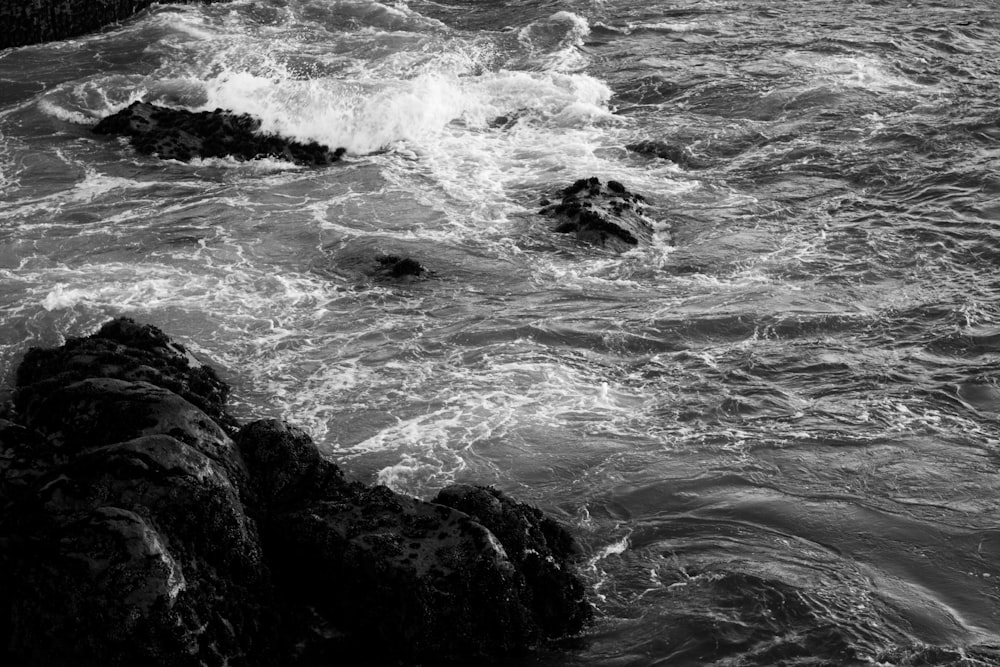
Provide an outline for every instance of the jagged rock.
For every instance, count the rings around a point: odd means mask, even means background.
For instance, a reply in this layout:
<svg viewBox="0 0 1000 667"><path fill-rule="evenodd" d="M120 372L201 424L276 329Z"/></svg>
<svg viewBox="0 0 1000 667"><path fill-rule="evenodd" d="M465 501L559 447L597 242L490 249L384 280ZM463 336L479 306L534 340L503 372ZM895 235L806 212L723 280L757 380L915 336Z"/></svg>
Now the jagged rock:
<svg viewBox="0 0 1000 667"><path fill-rule="evenodd" d="M323 458L309 435L300 429L277 420L258 420L245 425L233 438L241 452L250 475L250 483L261 506L272 513L291 504L300 503L305 499L333 494L348 484L337 466Z"/></svg>
<svg viewBox="0 0 1000 667"><path fill-rule="evenodd" d="M558 223L554 230L558 233L574 233L578 239L584 242L621 251L627 250L640 244L647 244L652 241L653 231L652 223L645 215L645 199L640 195L631 193L619 182L610 180L603 184L597 177L581 179L559 193L562 199L556 204L543 199L540 214L557 219Z"/></svg>
<svg viewBox="0 0 1000 667"><path fill-rule="evenodd" d="M347 479L335 464L323 458L307 433L278 421L256 421L228 435L195 401L233 425L221 401L229 389L216 375L156 329L119 318L90 337L71 340L56 351L31 350L20 368L11 419L0 419L0 637L0 665L202 665L453 664L489 661L523 651L538 641L577 631L591 611L572 569L572 539L551 519L492 490L457 486L441 496L461 509L423 501Z"/></svg>
<svg viewBox="0 0 1000 667"><path fill-rule="evenodd" d="M495 533L465 511L402 496L384 487L370 487L346 480L334 464L317 459L307 434L274 420L250 423L236 437L264 505L260 510L262 536L281 590L307 602L327 627L339 628L323 649L321 641L314 648L321 655L348 655L365 664L389 664L402 660L454 665L519 651L539 639L555 637L578 631L590 614L582 586L570 568L572 538L538 511L497 494L505 514L489 517L503 533ZM519 530L529 531L530 539L516 535ZM368 602L361 607L355 602L362 597ZM537 557L527 552L537 548Z"/></svg>
<svg viewBox="0 0 1000 667"><path fill-rule="evenodd" d="M265 524L264 537L281 590L305 602L343 634L322 651L350 657L351 664L390 664L398 662L425 664L463 664L521 651L540 637L524 603L517 572L494 536L464 513L396 494L383 487L361 489L345 499L314 502L298 510L282 512Z"/></svg>
<svg viewBox="0 0 1000 667"><path fill-rule="evenodd" d="M93 129L96 134L126 136L138 152L166 159L174 159L186 162L194 158L231 157L242 160L270 157L306 165L328 165L340 160L346 150L342 148L333 149L314 142L302 143L275 135L260 133L261 121L247 114L238 114L221 109L199 112L164 107L137 101L128 107L102 119Z"/></svg>
<svg viewBox="0 0 1000 667"><path fill-rule="evenodd" d="M51 349L32 348L26 354L17 371L17 392L15 396L15 410L25 414L32 412L34 403L44 400L51 391L83 379L100 377L134 381L144 381L175 393L203 411L213 420L228 430L235 430L235 421L224 411L230 389L209 366L203 364L181 345L172 341L154 326L138 324L127 318L118 318L107 323L92 336L69 339L63 346Z"/></svg>
<svg viewBox="0 0 1000 667"><path fill-rule="evenodd" d="M536 508L516 501L496 489L470 485L452 485L440 491L433 501L464 512L481 524L497 537L517 570L525 579L525 588L533 614L546 636L555 637L578 632L591 615L589 607L581 602L585 597L581 582L567 566L579 552L575 540L562 526Z"/></svg>
<svg viewBox="0 0 1000 667"><path fill-rule="evenodd" d="M97 30L103 27L126 19L153 4L154 0L31 0L0 0L0 49L68 38ZM179 4L187 4L193 1L208 3L222 0L172 0Z"/></svg>
<svg viewBox="0 0 1000 667"><path fill-rule="evenodd" d="M24 423L43 436L46 449L55 453L55 460L68 460L89 449L146 435L169 434L207 456L225 468L235 484L244 487L246 474L238 452L227 434L201 410L174 393L146 382L129 382L112 378L90 378L57 389L24 413Z"/></svg>

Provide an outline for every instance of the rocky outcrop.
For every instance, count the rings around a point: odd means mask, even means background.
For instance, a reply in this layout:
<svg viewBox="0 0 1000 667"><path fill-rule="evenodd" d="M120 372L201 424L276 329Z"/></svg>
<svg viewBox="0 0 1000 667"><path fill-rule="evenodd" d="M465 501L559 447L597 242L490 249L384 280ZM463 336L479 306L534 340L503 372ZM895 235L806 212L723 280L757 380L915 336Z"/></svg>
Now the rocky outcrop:
<svg viewBox="0 0 1000 667"><path fill-rule="evenodd" d="M257 513L265 550L271 557L279 591L316 612L323 623L307 619L299 625L298 644L311 647L310 663L348 654L377 665L404 662L464 664L516 651L531 641L560 634L548 632L544 621L533 614L527 578L507 552L504 544L472 515L441 505L401 496L384 487L370 487L346 480L335 465L320 458L307 434L274 420L250 423L235 438L255 481L258 501ZM581 595L563 611L586 614Z"/></svg>
<svg viewBox="0 0 1000 667"><path fill-rule="evenodd" d="M504 547L507 555L524 578L524 591L533 615L547 636L561 636L575 632L588 618L589 611L573 603L584 596L581 582L565 564L572 561L578 555L578 545L556 521L544 515L536 508L517 502L496 489L477 486L456 484L441 490L433 501L468 514L497 537Z"/></svg>
<svg viewBox="0 0 1000 667"><path fill-rule="evenodd" d="M141 153L185 162L195 158L232 157L239 160L251 160L266 157L285 160L303 165L324 166L339 161L345 152L343 148L332 149L314 142L302 143L271 134L262 133L260 120L246 114L238 114L220 109L198 112L164 107L138 101L125 108L101 120L93 129L95 133L105 135L120 135L128 138L135 149Z"/></svg>
<svg viewBox="0 0 1000 667"><path fill-rule="evenodd" d="M13 420L0 421L0 663L12 665L189 665L466 664L503 658L545 640L577 632L591 615L574 568L574 541L555 521L491 488L450 486L431 503L349 480L336 465L322 457L307 433L279 421L261 420L240 427L223 411L227 388L215 373L156 329L119 318L88 338L73 339L57 350L30 350L18 371Z"/></svg>
<svg viewBox="0 0 1000 667"><path fill-rule="evenodd" d="M68 38L95 31L103 27L126 19L153 4L153 0L0 0L0 49ZM221 0L172 0L180 4L186 4L193 1L209 3Z"/></svg>
<svg viewBox="0 0 1000 667"><path fill-rule="evenodd" d="M542 208L540 213L557 221L554 231L558 233L572 233L583 242L621 251L627 250L640 244L647 244L652 241L653 231L652 221L645 216L645 199L640 195L631 193L619 182L612 180L602 183L596 176L586 179L581 179L559 193L560 201L553 203L546 199L541 202Z"/></svg>
<svg viewBox="0 0 1000 667"><path fill-rule="evenodd" d="M163 332L149 325L139 325L125 318L109 321L96 336L70 339L60 348L48 349L32 348L25 355L17 371L17 393L15 409L23 415L34 414L53 391L78 381L93 378L112 378L134 382L146 382L169 391L189 402L231 433L237 424L224 410L230 390L212 368L202 363L184 347L171 341Z"/></svg>

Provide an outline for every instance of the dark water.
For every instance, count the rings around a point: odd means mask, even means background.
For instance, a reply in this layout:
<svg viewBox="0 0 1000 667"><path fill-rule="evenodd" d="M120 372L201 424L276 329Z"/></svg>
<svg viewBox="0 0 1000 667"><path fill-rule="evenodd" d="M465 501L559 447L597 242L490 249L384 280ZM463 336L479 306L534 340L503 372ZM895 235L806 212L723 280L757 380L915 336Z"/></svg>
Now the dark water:
<svg viewBox="0 0 1000 667"><path fill-rule="evenodd" d="M0 378L6 387L27 345L54 345L121 313L156 324L218 366L235 388L238 417L282 416L308 428L329 454L355 474L422 497L452 480L492 483L557 515L578 533L588 552L586 574L599 619L584 637L525 661L545 665L1000 665L1000 278L1000 5L993 1L953 2L416 2L383 5L366 1L266 0L197 7L158 7L99 35L0 53ZM318 171L275 163L160 162L88 132L95 120L137 98L193 109L224 107L260 115L269 129L350 149L347 164ZM554 235L535 213L540 196L590 174L619 180L649 198L660 226L654 245L618 256ZM431 280L396 285L373 282L364 271L375 252L410 255L437 273ZM684 150L684 166L625 148L654 140Z"/></svg>

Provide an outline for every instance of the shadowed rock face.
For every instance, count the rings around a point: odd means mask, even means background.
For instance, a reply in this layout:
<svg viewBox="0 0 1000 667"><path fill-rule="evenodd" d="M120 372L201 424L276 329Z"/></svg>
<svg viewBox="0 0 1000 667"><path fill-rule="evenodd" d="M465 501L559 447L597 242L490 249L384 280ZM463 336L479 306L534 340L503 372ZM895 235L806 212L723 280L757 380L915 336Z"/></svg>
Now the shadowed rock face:
<svg viewBox="0 0 1000 667"><path fill-rule="evenodd" d="M191 403L227 430L235 430L235 421L224 411L230 390L212 368L200 362L182 345L172 342L163 332L149 325L139 325L125 318L109 321L93 336L68 340L62 347L50 349L31 348L25 355L17 371L17 389L15 409L25 417L36 411L39 403L55 390L88 378L113 378L135 382L146 382L174 393Z"/></svg>
<svg viewBox="0 0 1000 667"><path fill-rule="evenodd" d="M165 159L174 159L185 162L195 158L230 157L240 160L250 160L267 157L285 160L303 165L322 166L339 161L345 152L344 148L331 149L315 142L303 143L260 132L261 122L252 116L221 110L198 112L162 107L139 101L101 120L92 130L97 134L126 136L137 151Z"/></svg>
<svg viewBox="0 0 1000 667"><path fill-rule="evenodd" d="M68 38L95 31L103 27L126 19L153 4L154 0L0 0L0 49ZM209 3L222 0L173 0L179 4L188 4L193 1Z"/></svg>
<svg viewBox="0 0 1000 667"><path fill-rule="evenodd" d="M647 244L652 241L653 229L649 219L645 217L645 200L642 196L629 192L620 182L610 180L603 184L596 176L588 179L581 179L560 192L561 200L555 204L543 199L540 213L557 221L554 231L558 233L573 233L580 241L620 251L624 251L641 244Z"/></svg>
<svg viewBox="0 0 1000 667"><path fill-rule="evenodd" d="M30 350L19 370L13 418L0 424L0 665L191 665L466 664L491 661L520 652L538 642L578 631L591 615L573 568L574 542L565 530L543 514L492 489L461 485L442 490L436 502L426 502L348 480L336 465L322 457L307 433L276 420L255 421L240 428L224 411L225 386L211 370L156 329L119 318L88 338L72 339L56 350Z"/></svg>
<svg viewBox="0 0 1000 667"><path fill-rule="evenodd" d="M564 528L536 508L517 502L496 489L477 486L456 484L441 490L433 501L466 513L495 535L502 544L508 557L523 576L529 604L537 621L547 636L559 636L576 632L589 617L589 611L572 603L584 597L581 581L564 565L577 555L577 545Z"/></svg>

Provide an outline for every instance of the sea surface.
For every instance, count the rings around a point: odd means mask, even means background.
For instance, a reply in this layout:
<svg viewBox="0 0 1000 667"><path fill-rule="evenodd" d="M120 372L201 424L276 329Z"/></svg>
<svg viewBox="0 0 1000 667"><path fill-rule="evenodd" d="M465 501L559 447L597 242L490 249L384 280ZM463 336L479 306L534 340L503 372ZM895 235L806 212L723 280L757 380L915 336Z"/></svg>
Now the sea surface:
<svg viewBox="0 0 1000 667"><path fill-rule="evenodd" d="M8 396L17 364L29 345L55 346L120 314L156 325L214 365L233 386L237 418L282 417L309 430L327 455L359 478L424 498L452 481L492 484L557 516L579 537L596 621L582 636L511 663L543 666L748 665L1000 665L1000 2L880 0L529 0L487 1L241 0L206 6L157 6L95 35L0 52L0 385ZM222 108L257 115L268 131L348 149L343 164L305 169L273 160L163 162L89 130L98 119L136 100L195 110ZM620 255L553 233L538 204L577 178L615 179L649 199L655 242ZM433 275L388 283L369 275L377 254L408 255ZM683 151L682 165L626 146L655 140Z"/></svg>

